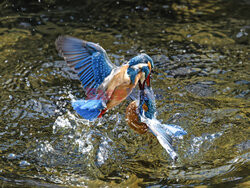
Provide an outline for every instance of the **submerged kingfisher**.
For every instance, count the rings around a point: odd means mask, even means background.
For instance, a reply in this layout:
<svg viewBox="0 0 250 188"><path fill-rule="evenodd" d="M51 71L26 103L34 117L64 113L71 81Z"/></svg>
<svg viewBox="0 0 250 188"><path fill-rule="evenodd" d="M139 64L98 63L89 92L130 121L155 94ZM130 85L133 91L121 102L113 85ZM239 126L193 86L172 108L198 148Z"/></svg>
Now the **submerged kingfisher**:
<svg viewBox="0 0 250 188"><path fill-rule="evenodd" d="M139 101L137 100L132 101L128 106L126 110L126 119L127 123L132 129L141 134L145 133L149 130L155 135L159 142L162 146L168 153L173 160L176 161L178 157L178 155L172 145L172 137L175 137L180 138L184 135L188 133L187 132L179 126L175 125L167 124L163 124L156 119L155 117L156 111L155 99L154 94L152 88L148 88L146 85L145 89L139 91L140 93L139 97Z"/></svg>
<svg viewBox="0 0 250 188"><path fill-rule="evenodd" d="M119 104L127 98L133 89L139 83L140 90L144 90L145 84L150 88L150 77L151 71L154 66L153 60L148 55L144 53L134 57L125 64L119 67L112 64L105 51L102 47L95 43L68 36L59 36L55 43L56 48L61 56L63 56L69 67L73 69L78 75L87 96L85 100L77 100L72 103L74 110L84 118L91 121L98 117L101 117L106 111Z"/></svg>

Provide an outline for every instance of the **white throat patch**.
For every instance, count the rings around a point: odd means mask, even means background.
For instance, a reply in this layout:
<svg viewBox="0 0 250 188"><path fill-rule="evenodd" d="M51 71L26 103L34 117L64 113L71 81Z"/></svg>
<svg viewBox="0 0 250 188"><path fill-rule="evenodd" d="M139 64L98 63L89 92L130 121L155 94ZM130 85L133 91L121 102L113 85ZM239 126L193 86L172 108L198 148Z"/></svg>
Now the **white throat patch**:
<svg viewBox="0 0 250 188"><path fill-rule="evenodd" d="M149 65L145 63L141 63L136 65L131 66L131 68L136 69L134 70L139 69L140 69L145 66L147 66Z"/></svg>

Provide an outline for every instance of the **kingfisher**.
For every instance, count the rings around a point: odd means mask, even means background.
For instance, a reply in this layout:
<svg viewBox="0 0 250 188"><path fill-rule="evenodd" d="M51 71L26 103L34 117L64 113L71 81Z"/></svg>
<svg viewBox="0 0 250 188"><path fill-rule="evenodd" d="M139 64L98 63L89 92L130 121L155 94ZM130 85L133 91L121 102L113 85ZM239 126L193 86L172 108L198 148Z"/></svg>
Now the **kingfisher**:
<svg viewBox="0 0 250 188"><path fill-rule="evenodd" d="M174 161L176 161L178 157L178 155L172 145L172 137L176 137L179 138L186 134L187 134L187 132L179 126L170 124L163 124L156 119L156 108L155 99L153 91L151 87L149 89L147 86L143 90L139 90L139 101L137 100L132 101L128 106L126 110L126 121L129 126L138 133L143 134L149 131L150 131L155 135L159 142L162 146L167 152Z"/></svg>
<svg viewBox="0 0 250 188"><path fill-rule="evenodd" d="M91 121L102 116L108 110L119 104L127 98L139 82L139 90L144 90L145 85L150 88L150 78L151 72L154 66L153 60L147 54L143 53L136 56L131 59L126 63L119 67L113 64L110 60L105 50L98 44L69 36L59 36L55 42L56 48L61 56L62 56L67 63L68 66L76 72L80 80L86 95L86 99L77 100L72 102L73 109L84 118Z"/></svg>

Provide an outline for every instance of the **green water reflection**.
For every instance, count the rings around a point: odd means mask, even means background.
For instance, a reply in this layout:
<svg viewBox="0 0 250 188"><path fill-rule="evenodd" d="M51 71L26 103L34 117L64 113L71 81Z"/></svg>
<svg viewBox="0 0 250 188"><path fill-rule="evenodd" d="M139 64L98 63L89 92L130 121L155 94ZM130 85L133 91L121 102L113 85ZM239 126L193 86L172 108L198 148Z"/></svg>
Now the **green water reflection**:
<svg viewBox="0 0 250 188"><path fill-rule="evenodd" d="M248 1L201 0L157 1L72 1L68 0L14 1L5 0L0 5L0 100L0 183L3 187L16 186L75 186L112 187L183 186L194 186L199 185L231 187L236 186L242 187L249 186L249 113L250 82L249 77L250 5ZM152 84L156 94L158 117L165 123L179 124L189 133L183 139L173 142L180 155L180 161L173 163L154 137L150 134L138 135L126 125L124 113L129 100L107 113L103 119L90 124L78 116L73 110L70 103L71 99L84 97L83 91L77 78L57 54L54 44L55 39L63 33L98 43L105 48L113 62L119 65L138 53L145 52L151 56L155 62L155 72L153 76Z"/></svg>

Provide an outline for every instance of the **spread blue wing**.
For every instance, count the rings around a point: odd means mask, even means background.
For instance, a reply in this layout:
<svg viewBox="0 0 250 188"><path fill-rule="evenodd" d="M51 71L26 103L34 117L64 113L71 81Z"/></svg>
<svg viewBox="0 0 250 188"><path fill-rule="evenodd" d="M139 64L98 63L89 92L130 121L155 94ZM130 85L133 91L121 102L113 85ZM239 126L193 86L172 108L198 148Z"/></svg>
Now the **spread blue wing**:
<svg viewBox="0 0 250 188"><path fill-rule="evenodd" d="M59 53L63 56L69 67L73 69L78 75L83 87L85 90L88 96L92 95L96 95L97 88L101 85L104 80L111 72L115 65L111 63L105 51L102 47L97 44L90 42L71 37L65 36L60 36L56 41L56 46Z"/></svg>

